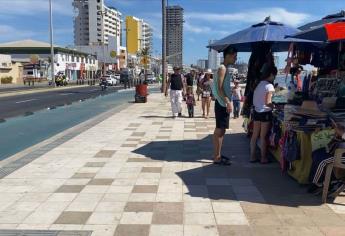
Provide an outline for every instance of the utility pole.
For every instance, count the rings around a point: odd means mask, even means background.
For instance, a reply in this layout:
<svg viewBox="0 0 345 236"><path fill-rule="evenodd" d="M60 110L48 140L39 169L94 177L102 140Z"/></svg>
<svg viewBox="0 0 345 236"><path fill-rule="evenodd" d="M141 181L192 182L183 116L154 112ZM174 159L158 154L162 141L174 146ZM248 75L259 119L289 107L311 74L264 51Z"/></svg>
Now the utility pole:
<svg viewBox="0 0 345 236"><path fill-rule="evenodd" d="M162 92L165 92L167 79L166 76L166 0L162 0L162 88Z"/></svg>
<svg viewBox="0 0 345 236"><path fill-rule="evenodd" d="M55 81L54 64L54 53L53 36L53 21L52 4L52 0L49 0L49 9L50 13L49 22L50 38L51 56L51 73L52 83L55 88L56 85Z"/></svg>

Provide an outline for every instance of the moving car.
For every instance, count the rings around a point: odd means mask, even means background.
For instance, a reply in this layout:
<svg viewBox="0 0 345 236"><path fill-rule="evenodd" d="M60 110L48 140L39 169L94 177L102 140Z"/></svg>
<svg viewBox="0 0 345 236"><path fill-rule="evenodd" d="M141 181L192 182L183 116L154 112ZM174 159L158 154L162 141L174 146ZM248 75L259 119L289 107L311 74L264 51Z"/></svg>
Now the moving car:
<svg viewBox="0 0 345 236"><path fill-rule="evenodd" d="M105 78L107 82L108 85L110 86L114 86L118 84L119 82L114 75L106 75L101 77L103 78L101 79Z"/></svg>
<svg viewBox="0 0 345 236"><path fill-rule="evenodd" d="M146 80L148 83L152 83L151 84L156 82L156 76L155 78L154 74L147 74Z"/></svg>

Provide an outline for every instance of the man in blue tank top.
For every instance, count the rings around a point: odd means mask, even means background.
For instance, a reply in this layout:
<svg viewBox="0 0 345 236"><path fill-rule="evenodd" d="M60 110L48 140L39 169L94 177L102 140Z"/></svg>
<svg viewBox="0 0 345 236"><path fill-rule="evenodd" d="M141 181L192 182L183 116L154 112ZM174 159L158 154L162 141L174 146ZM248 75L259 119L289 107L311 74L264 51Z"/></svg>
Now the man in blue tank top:
<svg viewBox="0 0 345 236"><path fill-rule="evenodd" d="M227 67L235 63L237 59L237 50L234 48L229 46L229 47L225 49L223 53L224 59L224 64L219 67L217 75L217 79L214 86L217 93L215 95L216 99L215 103L215 107L216 127L214 131L213 139L214 147L214 164L230 165L231 163L228 157L221 154L221 150L224 136L226 131L229 127L229 123L230 115L233 109L231 101L232 93L231 95L230 81L232 80L227 70ZM224 87L228 85L228 88Z"/></svg>

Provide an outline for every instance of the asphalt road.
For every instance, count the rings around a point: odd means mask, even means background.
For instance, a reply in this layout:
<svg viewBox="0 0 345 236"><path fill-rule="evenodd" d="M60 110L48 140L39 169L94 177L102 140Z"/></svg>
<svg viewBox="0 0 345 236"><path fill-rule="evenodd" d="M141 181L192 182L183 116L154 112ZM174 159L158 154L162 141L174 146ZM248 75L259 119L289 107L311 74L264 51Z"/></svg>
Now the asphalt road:
<svg viewBox="0 0 345 236"><path fill-rule="evenodd" d="M71 88L64 90L54 90L45 92L25 94L21 95L0 98L0 120L9 119L7 118L32 114L33 112L38 111L43 109L54 108L60 106L68 105L73 102L98 97L96 96L113 93L124 87L108 87L106 91L101 91L100 86L91 86L89 87L83 87Z"/></svg>

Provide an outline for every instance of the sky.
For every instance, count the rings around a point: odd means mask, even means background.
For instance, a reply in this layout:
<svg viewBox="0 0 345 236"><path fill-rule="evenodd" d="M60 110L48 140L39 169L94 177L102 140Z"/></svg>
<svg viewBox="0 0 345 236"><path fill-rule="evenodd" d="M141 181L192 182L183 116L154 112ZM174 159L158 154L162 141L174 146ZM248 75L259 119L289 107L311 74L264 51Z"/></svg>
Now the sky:
<svg viewBox="0 0 345 236"><path fill-rule="evenodd" d="M296 27L300 26L311 21L319 19L329 14L336 13L345 8L345 0L167 0L168 5L181 5L184 9L184 64L196 64L197 59L207 59L207 44L210 39L220 39L228 35L251 26L256 23L263 21L265 17L270 16L272 20L277 21ZM26 39L33 39L49 42L49 33L48 29L49 23L48 0L0 0L0 42L5 42ZM153 54L159 55L161 51L161 0L105 0L107 5L115 7L125 16L132 15L143 19L150 23L154 31ZM54 34L54 43L63 46L73 46L73 19L74 13L71 0L52 0L54 8L53 14ZM240 53L238 57L240 61L248 61L249 53ZM278 64L283 64L284 54L280 54L282 61Z"/></svg>

